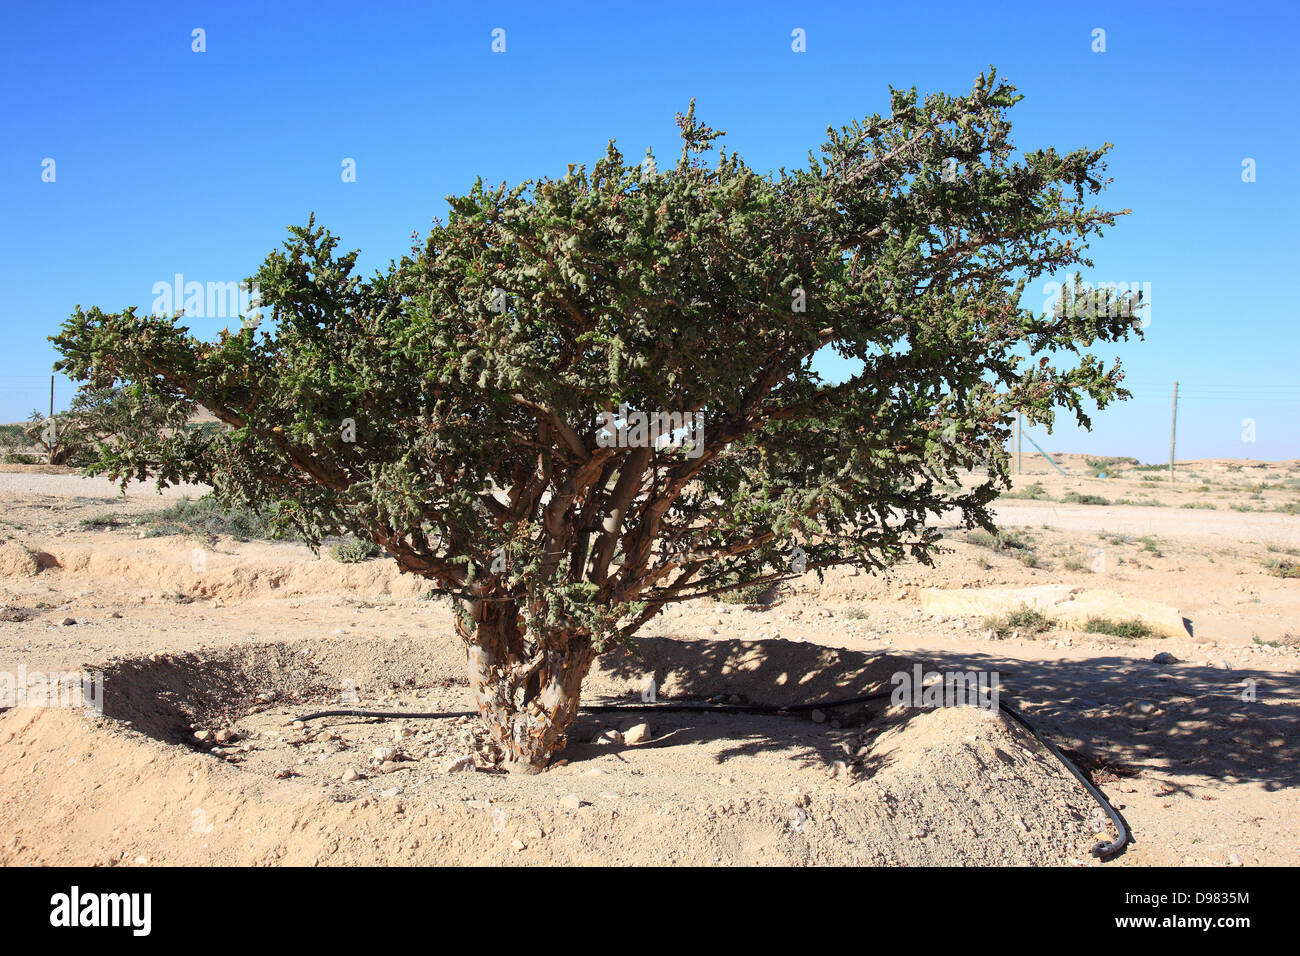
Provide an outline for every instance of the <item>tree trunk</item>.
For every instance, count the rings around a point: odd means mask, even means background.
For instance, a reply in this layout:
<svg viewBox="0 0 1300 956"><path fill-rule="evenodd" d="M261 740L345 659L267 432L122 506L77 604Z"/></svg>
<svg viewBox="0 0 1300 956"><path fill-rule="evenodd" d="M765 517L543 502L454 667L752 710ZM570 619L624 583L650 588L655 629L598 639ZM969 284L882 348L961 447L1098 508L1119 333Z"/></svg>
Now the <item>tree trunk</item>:
<svg viewBox="0 0 1300 956"><path fill-rule="evenodd" d="M468 646L469 679L479 713L505 757L505 767L512 771L534 773L543 770L566 742L565 733L576 716L580 700L580 687L596 655L588 635L559 627L547 636L543 658L526 674L536 649L527 654L516 605L504 602L479 601L472 610L472 621L458 621L458 630Z"/></svg>

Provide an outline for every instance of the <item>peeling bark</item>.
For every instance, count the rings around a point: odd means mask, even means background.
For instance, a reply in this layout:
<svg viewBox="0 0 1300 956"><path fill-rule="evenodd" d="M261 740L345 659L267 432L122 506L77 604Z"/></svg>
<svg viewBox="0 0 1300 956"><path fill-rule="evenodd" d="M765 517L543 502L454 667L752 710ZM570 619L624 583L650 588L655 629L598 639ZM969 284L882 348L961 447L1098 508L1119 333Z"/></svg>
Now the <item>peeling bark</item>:
<svg viewBox="0 0 1300 956"><path fill-rule="evenodd" d="M582 632L559 628L547 634L543 648L528 649L520 628L518 610L514 604L482 601L476 603L471 622L458 622L457 628L467 645L469 682L480 715L505 757L505 767L511 771L533 773L543 770L566 743L566 732L576 716L580 701L580 687L596 656L590 637Z"/></svg>

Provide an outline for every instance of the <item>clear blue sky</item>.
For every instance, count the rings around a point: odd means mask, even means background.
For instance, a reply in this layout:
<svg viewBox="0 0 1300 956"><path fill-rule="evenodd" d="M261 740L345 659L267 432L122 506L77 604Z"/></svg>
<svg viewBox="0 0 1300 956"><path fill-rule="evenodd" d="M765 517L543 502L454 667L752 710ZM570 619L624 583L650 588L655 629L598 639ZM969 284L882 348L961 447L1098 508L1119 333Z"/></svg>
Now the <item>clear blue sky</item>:
<svg viewBox="0 0 1300 956"><path fill-rule="evenodd" d="M887 108L888 84L962 93L991 62L1027 96L1012 113L1019 148L1115 145L1105 205L1134 211L1094 247L1095 281L1151 283L1148 339L1120 348L1137 399L1098 415L1093 433L1030 431L1050 449L1167 458L1171 382L1183 381L1178 457L1300 458L1300 345L1294 289L1300 234L1299 15L1295 3L748 3L448 4L427 2L9 3L0 14L0 304L0 422L18 419L45 402L53 351L46 340L76 304L150 309L157 282L241 280L312 211L373 269L402 254L445 208L444 195L464 191L479 173L490 183L562 173L567 162L594 162L611 136L630 157L652 146L663 160L675 156L674 114L696 96L701 119L728 132L727 143L760 170L801 165L828 127ZM807 53L791 52L793 29L806 30ZM195 319L196 332L210 335L227 322ZM505 29L506 53L491 52L493 29ZM1257 182L1242 182L1243 159L1256 160ZM194 28L206 30L206 53L192 52ZM356 182L342 182L343 159L356 160ZM1105 29L1106 52L1092 52L1095 28ZM1243 419L1254 420L1255 442L1242 442ZM55 182L41 181L46 158L55 160Z"/></svg>

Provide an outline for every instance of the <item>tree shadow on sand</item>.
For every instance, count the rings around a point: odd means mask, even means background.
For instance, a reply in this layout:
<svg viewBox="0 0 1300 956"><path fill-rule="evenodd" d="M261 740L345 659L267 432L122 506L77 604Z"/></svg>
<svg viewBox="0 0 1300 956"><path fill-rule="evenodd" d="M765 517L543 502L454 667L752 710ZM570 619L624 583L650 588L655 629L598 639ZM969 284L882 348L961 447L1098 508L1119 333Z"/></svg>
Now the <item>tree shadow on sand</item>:
<svg viewBox="0 0 1300 956"><path fill-rule="evenodd" d="M775 705L818 702L892 689L891 676L920 662L927 671L997 671L1001 696L1053 740L1087 760L1115 767L1201 774L1231 781L1256 782L1271 790L1300 785L1300 745L1296 738L1300 698L1300 676L1252 669L1226 670L1180 663L1165 665L1119 656L1049 661L1007 660L986 652L923 654L908 657L779 640L763 641L644 638L638 643L640 657L620 650L601 661L586 703L615 683L625 688L653 673L661 701L707 700L736 694L744 703ZM841 743L856 733L852 727L889 704L886 700L826 714L845 723L845 734L834 734L805 715L779 716L748 714L661 714L656 722L681 730L661 745L681 746L724 738L735 742L723 759L774 747L795 747L811 761L844 759ZM592 752L579 742L565 752L578 760ZM1253 688L1255 700L1242 699Z"/></svg>

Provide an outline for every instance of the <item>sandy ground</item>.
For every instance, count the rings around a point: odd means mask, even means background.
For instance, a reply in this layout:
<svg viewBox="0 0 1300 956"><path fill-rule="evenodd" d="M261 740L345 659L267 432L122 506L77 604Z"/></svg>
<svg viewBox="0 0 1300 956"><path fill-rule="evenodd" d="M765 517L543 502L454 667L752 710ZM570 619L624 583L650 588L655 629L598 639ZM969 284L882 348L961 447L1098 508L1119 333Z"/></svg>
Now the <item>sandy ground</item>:
<svg viewBox="0 0 1300 956"><path fill-rule="evenodd" d="M462 663L444 602L423 600L424 582L397 574L386 558L346 566L294 544L145 536L133 521L184 492L129 489L37 467L0 473L0 674L85 668L106 673L103 718L63 708L15 708L0 714L0 863L655 863L1010 863L1096 865L1087 848L1110 834L1084 791L1016 724L974 708L929 710L872 705L810 717L714 715L587 716L575 727L563 765L530 779L496 773L476 721L324 720L293 728L291 717L332 705L469 710ZM1067 477L1028 456L1017 494L1037 483L1044 498L1002 500L998 522L1020 534L1024 548L998 551L955 527L936 567L902 566L888 579L839 571L781 588L763 607L708 602L670 611L645 628L642 659L609 657L585 686L588 700L632 701L652 675L664 701L715 697L767 704L826 699L888 688L889 675L919 662L931 670L997 670L1003 694L1088 770L1133 827L1133 845L1108 865L1297 863L1296 728L1300 679L1300 580L1269 573L1300 550L1300 465L1220 461L1181 463L1177 482L1120 464L1100 480L1082 457L1061 456ZM1168 604L1193 625L1185 636L1130 640L1061 627L999 639L979 617L938 618L921 611L922 589L1032 586L1055 582ZM644 742L619 742L618 729L649 722ZM1064 501L1072 493L1109 504Z"/></svg>

